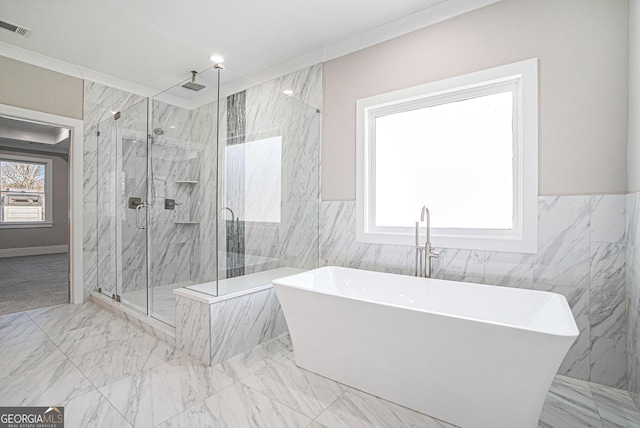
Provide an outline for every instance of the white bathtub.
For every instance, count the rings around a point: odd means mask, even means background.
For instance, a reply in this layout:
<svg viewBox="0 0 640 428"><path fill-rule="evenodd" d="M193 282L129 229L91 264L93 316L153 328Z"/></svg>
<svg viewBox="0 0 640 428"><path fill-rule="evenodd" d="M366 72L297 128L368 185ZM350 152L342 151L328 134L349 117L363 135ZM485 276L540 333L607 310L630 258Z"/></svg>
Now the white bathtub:
<svg viewBox="0 0 640 428"><path fill-rule="evenodd" d="M536 427L546 395L559 366L578 334L578 330L565 297L553 293L413 277L335 267L325 267L272 281L289 327L298 366L358 389L462 427Z"/></svg>

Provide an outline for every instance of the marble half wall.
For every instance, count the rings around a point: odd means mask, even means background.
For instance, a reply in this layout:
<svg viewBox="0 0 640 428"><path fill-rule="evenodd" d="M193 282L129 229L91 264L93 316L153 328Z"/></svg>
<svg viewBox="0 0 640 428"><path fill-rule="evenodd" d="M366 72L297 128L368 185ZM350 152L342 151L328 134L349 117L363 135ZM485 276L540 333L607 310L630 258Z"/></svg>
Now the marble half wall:
<svg viewBox="0 0 640 428"><path fill-rule="evenodd" d="M288 331L284 316L273 288L263 290L223 300L211 299L211 303L206 302L207 299L199 299L184 295L177 295L176 314L176 347L182 351L201 361L203 364L212 366Z"/></svg>
<svg viewBox="0 0 640 428"><path fill-rule="evenodd" d="M625 331L625 258L626 251L625 224L625 195L594 195L590 196L540 196L538 202L538 250L536 254L512 253L437 248L441 255L436 262L434 278L549 291L562 294L568 299L581 334L570 350L560 369L560 374L621 388L627 387L627 355ZM414 251L413 247L360 243L355 240L356 221L355 214L355 201L322 201L320 216L320 265L333 265L411 275L414 268Z"/></svg>

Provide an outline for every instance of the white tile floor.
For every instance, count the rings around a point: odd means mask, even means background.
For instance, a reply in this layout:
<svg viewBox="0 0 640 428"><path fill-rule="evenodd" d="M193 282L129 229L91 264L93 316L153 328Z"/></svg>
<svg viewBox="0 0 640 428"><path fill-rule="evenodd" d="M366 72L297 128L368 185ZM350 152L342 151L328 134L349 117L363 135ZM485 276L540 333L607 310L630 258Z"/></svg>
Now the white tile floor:
<svg viewBox="0 0 640 428"><path fill-rule="evenodd" d="M0 316L0 406L64 405L67 427L279 427L451 427L451 425L353 389L299 368L295 364L288 335L283 335L213 367L207 367L95 305L89 303L79 306L63 305ZM640 412L625 391L558 376L549 392L539 427L569 428L586 427L640 427Z"/></svg>

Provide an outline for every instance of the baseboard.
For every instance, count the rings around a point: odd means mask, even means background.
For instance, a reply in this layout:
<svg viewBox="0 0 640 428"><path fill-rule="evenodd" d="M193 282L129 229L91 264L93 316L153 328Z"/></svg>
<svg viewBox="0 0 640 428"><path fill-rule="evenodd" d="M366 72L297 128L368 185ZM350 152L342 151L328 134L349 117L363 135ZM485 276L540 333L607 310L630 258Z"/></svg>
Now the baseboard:
<svg viewBox="0 0 640 428"><path fill-rule="evenodd" d="M4 249L0 249L0 258L22 256L51 254L62 253L68 252L68 245L57 245L55 246L32 247L20 248Z"/></svg>

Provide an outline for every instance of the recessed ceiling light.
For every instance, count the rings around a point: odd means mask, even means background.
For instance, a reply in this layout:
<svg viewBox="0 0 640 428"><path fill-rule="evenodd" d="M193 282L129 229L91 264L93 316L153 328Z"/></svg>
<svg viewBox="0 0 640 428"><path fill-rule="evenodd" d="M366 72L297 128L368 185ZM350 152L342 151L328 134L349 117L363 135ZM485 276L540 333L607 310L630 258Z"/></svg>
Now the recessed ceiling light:
<svg viewBox="0 0 640 428"><path fill-rule="evenodd" d="M222 63L224 62L224 58L222 56L218 55L212 55L210 58L211 61L215 63Z"/></svg>
<svg viewBox="0 0 640 428"><path fill-rule="evenodd" d="M284 90L283 93L284 94L288 96L292 95L294 92L294 91L287 89L288 90Z"/></svg>
<svg viewBox="0 0 640 428"><path fill-rule="evenodd" d="M175 126L171 125L170 124L169 128L173 129L177 128Z"/></svg>

